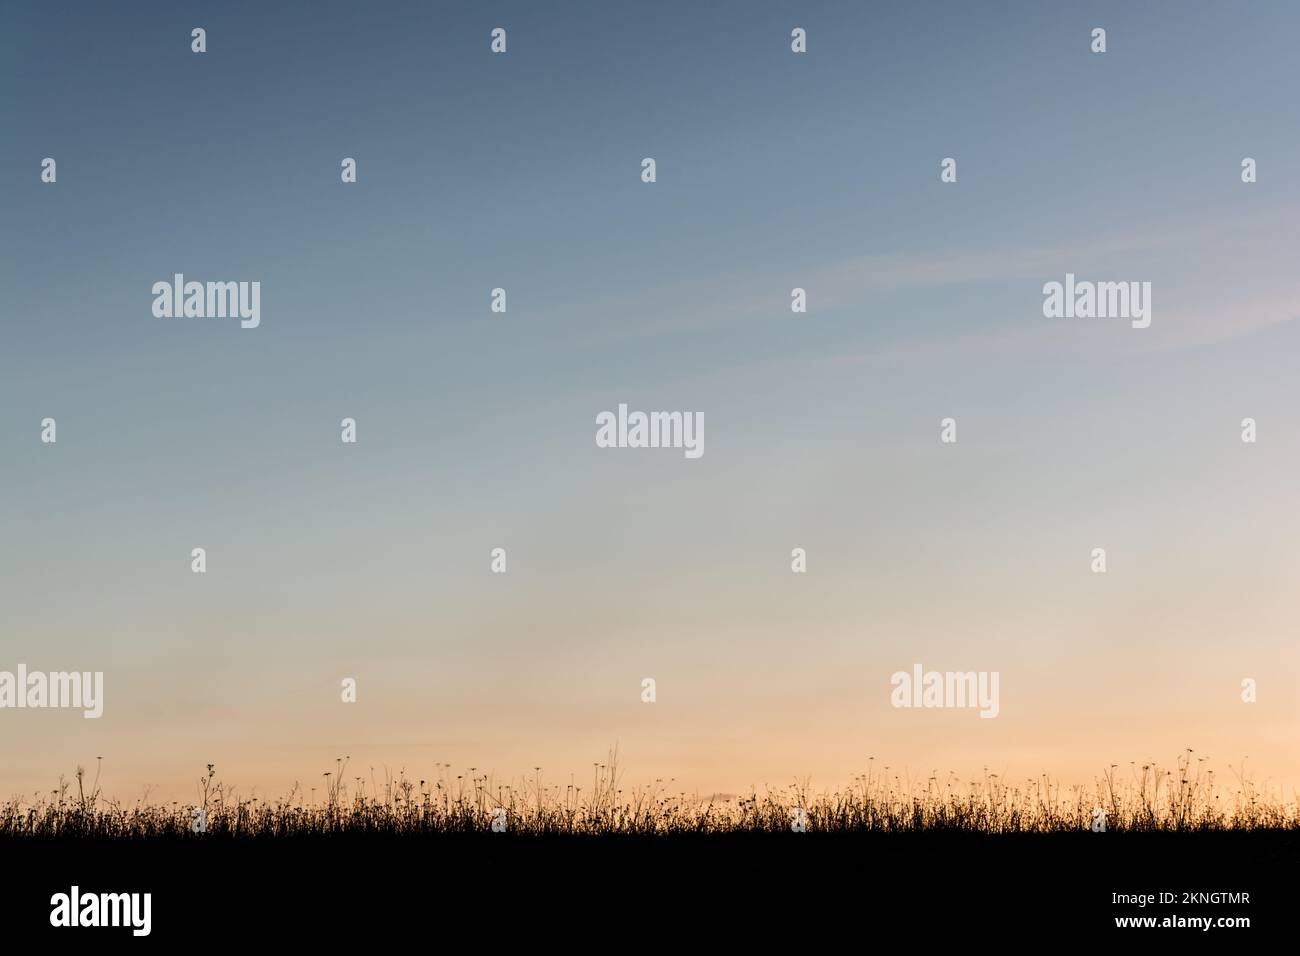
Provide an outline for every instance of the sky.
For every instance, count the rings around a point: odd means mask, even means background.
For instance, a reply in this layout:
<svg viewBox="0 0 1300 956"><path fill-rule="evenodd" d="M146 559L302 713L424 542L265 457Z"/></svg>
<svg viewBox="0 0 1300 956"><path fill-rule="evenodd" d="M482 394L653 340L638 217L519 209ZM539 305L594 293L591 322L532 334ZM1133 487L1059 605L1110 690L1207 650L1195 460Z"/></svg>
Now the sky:
<svg viewBox="0 0 1300 956"><path fill-rule="evenodd" d="M104 717L67 710L0 710L0 797L35 793L101 756L109 793L184 799L209 762L240 789L274 797L351 757L351 765L426 773L437 763L498 773L584 774L616 744L626 780L728 794L803 780L838 787L868 766L1088 782L1112 764L1171 763L1185 749L1293 792L1300 781L1298 679L1300 269L1296 270L1300 140L1293 41L1300 15L1292 3L997 3L565 3L7 3L0 52L0 669L103 671ZM151 286L173 277L261 282L261 323L154 317ZM925 669L1000 673L1000 714L891 707L891 674ZM706 452L596 447L596 415L618 407L702 413ZM1152 320L1044 317L1043 284L1065 278L1151 282ZM340 441L342 418L356 418L358 442ZM792 28L807 30L807 53L791 53ZM1092 28L1107 30L1107 52L1090 52ZM506 314L488 308L495 287L508 290ZM57 419L57 443L40 441L43 418ZM957 159L957 182L940 182L943 158ZM791 312L792 288L807 290L807 313ZM1257 160L1258 182L1242 183L1242 158ZM791 572L791 549L806 549L807 573ZM496 26L507 30L507 53L488 49ZM192 28L207 30L207 52L191 52ZM357 182L341 182L342 158L357 160ZM190 572L194 547L206 549L207 572ZM43 158L57 160L57 182L41 182Z"/></svg>

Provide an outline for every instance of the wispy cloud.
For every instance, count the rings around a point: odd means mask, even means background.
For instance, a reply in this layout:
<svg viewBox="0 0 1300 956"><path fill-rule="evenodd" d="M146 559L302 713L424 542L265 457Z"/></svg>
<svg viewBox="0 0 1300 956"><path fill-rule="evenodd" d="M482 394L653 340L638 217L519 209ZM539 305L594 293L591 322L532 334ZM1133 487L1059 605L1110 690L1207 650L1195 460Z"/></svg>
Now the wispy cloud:
<svg viewBox="0 0 1300 956"><path fill-rule="evenodd" d="M1243 335L1300 317L1300 275L1284 262L1292 245L1294 215L1286 209L1211 224L1173 223L1137 234L1106 235L1032 245L856 256L808 269L769 273L739 272L702 279L682 280L621 296L585 302L543 316L549 323L581 325L594 343L651 337L709 334L738 325L792 320L804 323L856 309L870 309L903 291L915 295L918 311L951 311L952 288L1024 281L1023 308L1009 315L1004 294L984 300L974 288L963 301L964 320L960 331L924 329L897 323L872 327L879 340L826 357L838 361L966 350L1076 350L1093 346L1137 352L1187 347ZM1153 280L1157 318L1151 329L1119 338L1099 332L1096 323L1043 320L1041 313L1041 283L1062 277L1066 273L1116 280ZM808 289L809 314L792 318L788 295L794 286Z"/></svg>

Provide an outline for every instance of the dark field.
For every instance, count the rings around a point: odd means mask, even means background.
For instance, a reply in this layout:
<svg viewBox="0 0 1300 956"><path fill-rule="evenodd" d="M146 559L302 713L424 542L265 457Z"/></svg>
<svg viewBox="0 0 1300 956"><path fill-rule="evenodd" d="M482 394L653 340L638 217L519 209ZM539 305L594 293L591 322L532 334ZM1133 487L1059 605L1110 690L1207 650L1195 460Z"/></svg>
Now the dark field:
<svg viewBox="0 0 1300 956"><path fill-rule="evenodd" d="M9 838L0 843L8 883L2 914L8 940L49 931L50 896L77 884L85 891L152 892L153 926L149 939L132 939L126 929L81 929L77 941L94 944L120 934L132 945L268 941L318 944L364 937L374 942L406 936L446 945L464 931L494 952L504 944L547 940L622 950L657 940L666 945L693 939L813 941L836 933L865 942L901 934L922 941L1021 940L1032 932L1045 941L1133 934L1150 946L1274 939L1293 930L1292 903L1300 846L1296 830L1256 832L992 834L960 832L564 836L509 834L314 835L276 838ZM1111 895L1163 892L1248 892L1249 904L1117 905ZM1247 916L1251 928L1115 928L1114 916Z"/></svg>
<svg viewBox="0 0 1300 956"><path fill-rule="evenodd" d="M550 785L540 774L506 785L485 776L437 772L433 779L345 780L346 759L323 776L321 788L272 801L241 797L207 768L192 805L110 802L84 772L55 790L0 806L0 859L4 859L3 925L8 940L47 933L54 893L151 893L152 925L145 939L122 927L77 929L78 939L94 944L119 936L131 946L271 942L322 945L409 938L440 946L467 932L492 953L508 945L568 944L619 950L711 940L720 945L849 939L862 944L897 936L925 943L1059 942L1129 935L1157 948L1289 937L1300 846L1296 807L1242 782L1227 792L1187 754L1168 772L1151 765L1101 775L1090 787L1063 788L1042 777L1008 785L992 774L972 783L937 777L910 786L888 772L868 773L843 790L818 793L796 786L743 797L703 798L621 785L613 762L595 765L587 784ZM1247 919L1249 926L1116 926L1117 918ZM1107 828L1094 829L1102 809Z"/></svg>

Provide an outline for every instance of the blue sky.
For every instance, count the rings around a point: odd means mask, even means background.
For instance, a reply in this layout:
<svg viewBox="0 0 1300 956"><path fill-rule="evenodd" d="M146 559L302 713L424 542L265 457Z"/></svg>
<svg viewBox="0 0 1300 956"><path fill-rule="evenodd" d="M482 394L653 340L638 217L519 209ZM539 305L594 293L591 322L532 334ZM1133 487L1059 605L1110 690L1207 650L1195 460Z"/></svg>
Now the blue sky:
<svg viewBox="0 0 1300 956"><path fill-rule="evenodd" d="M870 748L920 763L967 754L1080 776L1129 745L1160 756L1207 737L1230 759L1258 751L1294 780L1295 710L1217 711L1215 680L1269 672L1293 693L1297 663L1289 636L1297 426L1294 160L1300 153L1292 38L1300 15L1291 4L789 4L137 4L8 4L0 37L0 277L5 293L0 329L0 662L105 669L109 699L102 722L24 713L12 789L29 789L105 749L120 755L121 786L181 779L216 752L271 789L349 746L375 759L575 768L618 738L632 767L723 789L806 771L838 783ZM883 710L889 672L922 662L1003 669L1003 717L976 728ZM709 449L699 462L595 449L594 415L619 404L703 411ZM175 274L262 282L262 326L153 318L150 286ZM1066 274L1154 283L1154 324L1043 318L1041 285ZM1128 702L1086 742L1067 734L1096 699ZM333 687L357 673L370 711L341 713ZM1100 542L1115 567L1099 595L1085 557ZM638 710L637 683L661 673L666 705ZM1147 709L1173 717L1138 742L1127 731ZM1053 680L1077 673L1093 698L1064 699ZM808 546L812 573L792 583L787 555ZM490 548L513 555L504 580L485 574ZM1262 443L1243 449L1237 423L1258 417ZM959 446L939 446L938 421L958 418ZM59 419L58 446L35 441L44 415ZM212 571L190 576L188 553L207 545ZM339 445L341 417L358 418L360 444ZM489 289L508 289L508 315L488 313ZM789 313L791 287L808 288L809 314ZM492 27L508 29L509 53L487 52ZM791 27L808 29L808 55L790 54ZM1258 159L1259 183L1240 183L1241 157ZM1088 52L1092 27L1108 29L1108 53ZM208 53L190 53L191 27L207 28ZM359 182L339 182L342 157L358 159ZM940 184L938 163L958 159L958 183ZM57 158L58 183L39 182L43 157ZM657 159L658 182L639 181L644 156Z"/></svg>

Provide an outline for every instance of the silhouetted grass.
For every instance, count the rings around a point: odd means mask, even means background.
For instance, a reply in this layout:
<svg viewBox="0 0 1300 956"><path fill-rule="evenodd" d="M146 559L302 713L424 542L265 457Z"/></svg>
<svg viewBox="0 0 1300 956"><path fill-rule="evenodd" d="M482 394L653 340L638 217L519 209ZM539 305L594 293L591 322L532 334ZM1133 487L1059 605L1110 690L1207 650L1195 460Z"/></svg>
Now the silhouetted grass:
<svg viewBox="0 0 1300 956"><path fill-rule="evenodd" d="M346 781L347 758L340 758L318 788L297 787L283 799L241 798L217 779L213 765L200 780L194 803L150 804L145 798L128 807L104 797L95 782L87 792L83 770L76 770L76 793L65 780L57 790L28 799L11 799L0 811L0 837L180 838L267 837L338 834L379 835L487 833L503 808L506 832L518 834L650 835L790 832L799 808L808 832L872 832L1059 833L1089 830L1097 807L1104 808L1107 832L1300 830L1300 807L1257 790L1244 773L1237 772L1235 786L1224 792L1209 769L1188 750L1166 771L1152 764L1134 765L1122 777L1113 765L1089 787L1063 787L1044 776L1011 784L992 773L973 783L934 774L922 783L908 783L886 769L870 769L842 790L818 793L798 784L741 797L706 797L670 792L664 781L628 790L620 786L615 754L594 767L590 786L547 784L540 769L514 784L498 784L488 774L453 775L449 767L438 765L434 779L354 777ZM206 834L191 832L191 806L204 808Z"/></svg>

